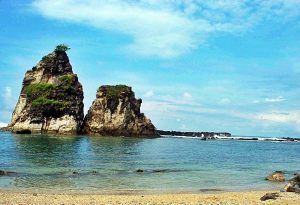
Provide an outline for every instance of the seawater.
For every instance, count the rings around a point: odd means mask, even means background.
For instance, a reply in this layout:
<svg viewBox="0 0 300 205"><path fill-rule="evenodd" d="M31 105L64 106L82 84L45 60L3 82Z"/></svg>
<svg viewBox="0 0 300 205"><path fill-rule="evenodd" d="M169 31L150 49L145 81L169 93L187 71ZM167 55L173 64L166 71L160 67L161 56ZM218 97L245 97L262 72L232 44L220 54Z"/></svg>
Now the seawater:
<svg viewBox="0 0 300 205"><path fill-rule="evenodd" d="M300 143L292 142L235 141L203 141L198 139L170 138L166 137L149 139L117 137L62 136L32 135L17 135L5 132L0 132L0 170L15 171L15 175L0 177L0 189L11 190L26 190L98 192L198 192L206 190L238 191L272 189L281 189L285 184L265 181L264 177L276 170L285 171L287 178L292 178L294 173L300 173ZM138 173L137 170L144 170Z"/></svg>

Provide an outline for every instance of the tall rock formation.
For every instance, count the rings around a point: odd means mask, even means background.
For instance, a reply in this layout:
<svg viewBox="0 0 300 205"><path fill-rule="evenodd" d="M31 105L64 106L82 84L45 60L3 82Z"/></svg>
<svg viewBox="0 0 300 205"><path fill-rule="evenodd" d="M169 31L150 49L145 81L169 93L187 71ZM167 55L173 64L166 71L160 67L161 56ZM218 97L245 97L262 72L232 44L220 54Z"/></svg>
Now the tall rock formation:
<svg viewBox="0 0 300 205"><path fill-rule="evenodd" d="M140 113L140 109L142 101L141 99L136 99L134 93L130 87L123 85L110 86L106 85L99 88L96 95L96 99L93 103L88 112L84 120L83 129L83 133L92 134L111 136L157 136L157 134L154 126L149 119L147 119L143 113Z"/></svg>
<svg viewBox="0 0 300 205"><path fill-rule="evenodd" d="M67 47L63 45L58 45L55 51L43 57L39 63L30 70L26 72L19 100L13 113L11 122L7 129L17 133L42 133L65 134L75 134L79 131L83 121L84 116L83 111L83 91L82 86L78 80L77 75L73 73L69 59L66 53Z"/></svg>

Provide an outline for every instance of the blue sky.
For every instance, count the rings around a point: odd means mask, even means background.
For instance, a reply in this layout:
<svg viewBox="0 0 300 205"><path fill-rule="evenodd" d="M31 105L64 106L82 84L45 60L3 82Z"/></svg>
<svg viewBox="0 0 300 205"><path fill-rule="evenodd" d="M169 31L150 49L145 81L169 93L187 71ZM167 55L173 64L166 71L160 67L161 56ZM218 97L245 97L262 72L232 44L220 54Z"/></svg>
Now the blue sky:
<svg viewBox="0 0 300 205"><path fill-rule="evenodd" d="M22 0L0 1L0 78L0 125L9 122L20 91L24 73L31 68L45 55L52 51L57 44L64 43L70 46L69 56L74 70L84 87L86 112L94 99L97 88L104 84L127 84L132 86L137 96L143 99L142 110L153 122L158 129L192 131L226 131L239 135L283 136L300 137L300 1L294 0L229 0L184 0L105 0L53 0L49 1L43 0L28 1Z"/></svg>

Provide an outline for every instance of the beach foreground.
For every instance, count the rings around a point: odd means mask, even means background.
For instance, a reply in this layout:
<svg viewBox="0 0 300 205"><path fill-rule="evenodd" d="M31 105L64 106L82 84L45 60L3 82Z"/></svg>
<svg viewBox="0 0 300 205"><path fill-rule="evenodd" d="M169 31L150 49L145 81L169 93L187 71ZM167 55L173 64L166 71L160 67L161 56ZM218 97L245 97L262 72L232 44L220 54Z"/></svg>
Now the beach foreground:
<svg viewBox="0 0 300 205"><path fill-rule="evenodd" d="M267 193L273 193L277 191L263 191L241 192L232 192L212 194L167 194L123 195L108 195L86 194L48 194L17 192L0 191L0 204L5 204L9 205L13 204L24 205L40 204L63 205L75 205L80 204L84 205L99 204L147 204L171 204L169 205L178 204L281 204L279 205L288 204L299 204L300 198L300 194L292 193L279 193L279 197L275 200L268 200L264 202L260 201L260 198Z"/></svg>

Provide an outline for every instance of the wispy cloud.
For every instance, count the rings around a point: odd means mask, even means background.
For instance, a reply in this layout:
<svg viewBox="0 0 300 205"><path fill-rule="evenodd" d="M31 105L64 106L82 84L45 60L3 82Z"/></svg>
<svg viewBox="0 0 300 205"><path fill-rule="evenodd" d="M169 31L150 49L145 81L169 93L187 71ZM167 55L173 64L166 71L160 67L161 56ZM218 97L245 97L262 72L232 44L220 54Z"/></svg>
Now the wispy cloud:
<svg viewBox="0 0 300 205"><path fill-rule="evenodd" d="M138 0L136 1L124 0L54 0L50 1L46 0L35 0L32 5L35 10L44 16L48 18L86 25L122 33L132 38L132 43L126 46L132 53L150 56L157 56L165 58L173 57L181 55L195 48L204 43L208 35L220 32L232 33L246 31L265 19L276 19L280 20L284 17L291 17L299 15L300 5L300 1L288 0L267 0L263 1L257 0L248 0L244 1L234 0L179 0L175 1L165 0Z"/></svg>
<svg viewBox="0 0 300 205"><path fill-rule="evenodd" d="M263 101L272 103L275 102L282 102L286 100L286 99L281 96L276 97L278 98L265 98L265 100Z"/></svg>
<svg viewBox="0 0 300 205"><path fill-rule="evenodd" d="M288 124L292 125L295 130L299 132L300 132L300 111L299 110L295 110L291 111L273 111L261 113L255 116L259 120L270 126L277 126L283 124Z"/></svg>
<svg viewBox="0 0 300 205"><path fill-rule="evenodd" d="M192 95L190 93L186 92L183 93L183 98L186 99L191 99L192 97Z"/></svg>
<svg viewBox="0 0 300 205"><path fill-rule="evenodd" d="M13 110L14 103L12 91L11 87L7 86L2 90L2 94L0 96L0 116L2 117L1 119L2 121L6 121L7 118L10 117L11 114ZM2 123L1 121L2 125L0 126L5 127L6 125L6 123Z"/></svg>
<svg viewBox="0 0 300 205"><path fill-rule="evenodd" d="M10 101L12 96L12 92L11 88L7 86L8 87L5 87L4 95L3 95L5 102L9 102Z"/></svg>
<svg viewBox="0 0 300 205"><path fill-rule="evenodd" d="M12 107L12 91L11 87L7 86L6 86L3 91L1 97L2 103L3 101L4 107L1 109L8 109Z"/></svg>
<svg viewBox="0 0 300 205"><path fill-rule="evenodd" d="M154 91L152 90L147 91L144 95L144 97L152 97L154 95Z"/></svg>
<svg viewBox="0 0 300 205"><path fill-rule="evenodd" d="M232 101L228 98L223 98L220 100L220 104L227 104L231 102Z"/></svg>

